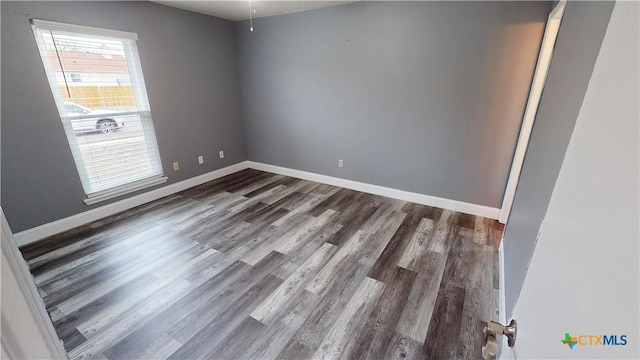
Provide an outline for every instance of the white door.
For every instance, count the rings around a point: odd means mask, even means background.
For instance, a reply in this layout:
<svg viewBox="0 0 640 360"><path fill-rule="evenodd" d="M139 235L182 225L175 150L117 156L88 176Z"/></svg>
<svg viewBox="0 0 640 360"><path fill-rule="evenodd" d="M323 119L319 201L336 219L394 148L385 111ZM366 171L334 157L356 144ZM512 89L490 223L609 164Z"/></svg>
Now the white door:
<svg viewBox="0 0 640 360"><path fill-rule="evenodd" d="M640 3L619 1L615 4L547 210L537 243L513 315L518 322L518 337L514 348L503 347L502 359L637 359L640 354L640 276L638 267L640 248L640 95Z"/></svg>

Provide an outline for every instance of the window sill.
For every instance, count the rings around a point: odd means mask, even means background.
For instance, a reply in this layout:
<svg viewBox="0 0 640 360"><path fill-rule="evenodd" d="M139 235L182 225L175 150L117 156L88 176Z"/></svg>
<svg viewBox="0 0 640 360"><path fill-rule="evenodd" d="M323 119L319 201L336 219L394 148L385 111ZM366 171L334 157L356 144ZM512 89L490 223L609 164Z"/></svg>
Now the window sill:
<svg viewBox="0 0 640 360"><path fill-rule="evenodd" d="M90 205L104 201L123 195L164 183L169 179L163 176L159 177L155 177L135 182L136 183L128 184L123 186L89 195L87 197L84 201L85 204Z"/></svg>

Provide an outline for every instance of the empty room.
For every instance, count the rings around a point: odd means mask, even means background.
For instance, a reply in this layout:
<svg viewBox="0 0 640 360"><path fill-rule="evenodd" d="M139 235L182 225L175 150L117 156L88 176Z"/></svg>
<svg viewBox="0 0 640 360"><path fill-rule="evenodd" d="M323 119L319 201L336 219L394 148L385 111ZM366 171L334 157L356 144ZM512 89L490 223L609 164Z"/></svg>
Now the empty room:
<svg viewBox="0 0 640 360"><path fill-rule="evenodd" d="M640 3L633 1L155 1L1 1L0 197L2 214L2 359L481 359L638 358L640 331Z"/></svg>

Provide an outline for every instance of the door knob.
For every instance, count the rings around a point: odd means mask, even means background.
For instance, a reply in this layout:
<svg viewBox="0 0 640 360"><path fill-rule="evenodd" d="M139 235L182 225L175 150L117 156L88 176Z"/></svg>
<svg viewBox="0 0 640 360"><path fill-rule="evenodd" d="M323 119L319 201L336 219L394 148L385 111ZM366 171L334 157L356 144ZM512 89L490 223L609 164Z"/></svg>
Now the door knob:
<svg viewBox="0 0 640 360"><path fill-rule="evenodd" d="M505 335L507 338L509 347L513 347L515 345L517 334L517 323L513 318L509 324L505 326L499 323L492 321L488 322L488 323L484 330L485 334L485 338L492 337L496 337L499 335Z"/></svg>
<svg viewBox="0 0 640 360"><path fill-rule="evenodd" d="M485 344L482 347L482 358L485 360L492 360L496 359L500 350L500 346L498 342L494 336L487 336Z"/></svg>

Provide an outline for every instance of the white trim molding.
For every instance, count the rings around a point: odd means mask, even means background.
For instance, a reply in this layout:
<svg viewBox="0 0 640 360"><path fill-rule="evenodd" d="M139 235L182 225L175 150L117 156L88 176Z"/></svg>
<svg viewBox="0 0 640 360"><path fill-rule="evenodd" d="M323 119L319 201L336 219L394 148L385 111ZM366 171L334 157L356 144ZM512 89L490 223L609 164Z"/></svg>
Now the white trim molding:
<svg viewBox="0 0 640 360"><path fill-rule="evenodd" d="M15 243L10 229L3 212L0 207L1 225L1 255L2 299L1 318L2 326L1 337L2 359L68 359L62 343L59 339L45 308L45 305L36 288L35 283L26 263L18 249Z"/></svg>
<svg viewBox="0 0 640 360"><path fill-rule="evenodd" d="M525 109L520 131L507 181L500 212L498 219L500 223L506 224L514 200L516 189L518 184L531 134L549 69L555 44L567 1L563 0L553 9L548 18L533 78L530 92Z"/></svg>
<svg viewBox="0 0 640 360"><path fill-rule="evenodd" d="M43 28L50 30L72 32L79 32L96 36L99 36L111 38L123 38L131 40L137 40L137 33L115 30L105 29L79 25L38 19L32 19L31 21L32 27L39 28Z"/></svg>
<svg viewBox="0 0 640 360"><path fill-rule="evenodd" d="M504 262L505 261L504 254L504 237L502 237L500 243L499 250L498 248L499 256L499 321L503 324L507 324L506 303L505 281Z"/></svg>
<svg viewBox="0 0 640 360"><path fill-rule="evenodd" d="M244 161L239 163L169 185L125 199L80 213L69 217L58 220L14 234L15 241L18 246L23 246L47 237L91 222L132 208L161 198L219 178L249 168L249 161Z"/></svg>
<svg viewBox="0 0 640 360"><path fill-rule="evenodd" d="M386 187L372 184L339 178L267 164L257 162L249 161L249 168L283 175L317 182L363 192L421 204L489 218L493 219L497 219L501 209L443 198L401 190Z"/></svg>
<svg viewBox="0 0 640 360"><path fill-rule="evenodd" d="M249 168L317 182L368 193L440 208L481 216L497 220L500 209L495 208L396 189L319 174L251 161L244 161L239 163L185 180L106 205L14 234L15 240L18 246L23 246L62 232L103 218L161 198L216 179Z"/></svg>
<svg viewBox="0 0 640 360"><path fill-rule="evenodd" d="M85 204L90 205L100 202L123 195L140 190L161 184L167 181L169 179L164 176L157 176L151 178L142 180L127 184L121 187L114 189L110 189L95 193L87 195L87 199L83 200Z"/></svg>

